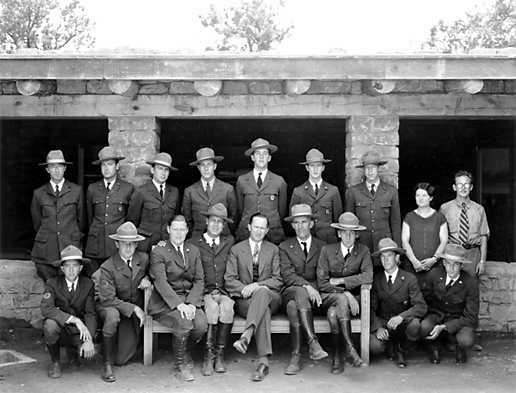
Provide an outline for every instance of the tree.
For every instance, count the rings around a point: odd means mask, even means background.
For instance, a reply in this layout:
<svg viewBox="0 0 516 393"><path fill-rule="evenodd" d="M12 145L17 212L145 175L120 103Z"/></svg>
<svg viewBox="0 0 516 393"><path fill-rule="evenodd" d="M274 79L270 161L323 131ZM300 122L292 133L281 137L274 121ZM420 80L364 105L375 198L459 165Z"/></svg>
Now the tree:
<svg viewBox="0 0 516 393"><path fill-rule="evenodd" d="M93 24L88 17L83 7L78 0L0 0L0 43L3 47L24 48L35 48L43 50L54 50L66 47L72 47L76 49L92 46L95 41L91 34Z"/></svg>
<svg viewBox="0 0 516 393"><path fill-rule="evenodd" d="M263 0L240 0L239 4L235 6L231 6L218 11L214 4L211 4L209 10L206 15L201 15L200 19L203 26L211 28L220 36L220 40L217 44L216 50L236 50L253 52L270 50L274 44L282 42L287 36L293 27L292 25L282 26L278 16L279 8L284 7L284 1L275 2L279 7L274 7Z"/></svg>
<svg viewBox="0 0 516 393"><path fill-rule="evenodd" d="M485 12L467 13L464 19L457 20L450 24L446 24L444 21L440 20L437 25L431 28L429 40L422 45L423 49L436 49L440 52L449 53L468 52L475 48L497 48L516 47L516 0L496 0L495 4Z"/></svg>

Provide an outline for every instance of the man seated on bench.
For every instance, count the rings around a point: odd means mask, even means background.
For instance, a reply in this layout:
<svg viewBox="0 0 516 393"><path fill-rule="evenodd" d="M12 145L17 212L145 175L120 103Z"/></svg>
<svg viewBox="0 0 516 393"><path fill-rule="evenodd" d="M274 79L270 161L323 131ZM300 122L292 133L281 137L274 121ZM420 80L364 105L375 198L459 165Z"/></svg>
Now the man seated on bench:
<svg viewBox="0 0 516 393"><path fill-rule="evenodd" d="M365 284L371 284L373 276L373 268L369 249L364 245L356 241L359 232L367 228L359 224L359 220L351 211L341 214L337 223L332 223L331 227L336 228L341 242L323 246L318 262L317 273L317 281L322 300L322 308L327 311L327 316L331 330L333 346L333 357L331 369L332 374L342 373L344 369L344 360L342 356L339 333L339 329L343 336L346 352L351 359L354 367L359 367L364 363L352 345L351 337L350 314L359 315L359 303L357 299L360 295L360 285Z"/></svg>
<svg viewBox="0 0 516 393"><path fill-rule="evenodd" d="M270 242L263 240L269 229L268 217L260 213L255 213L250 217L248 227L250 234L249 238L238 243L231 248L225 274L225 285L227 290L236 301L236 312L241 316L246 318L245 329L240 338L233 345L240 353L246 353L249 344L253 335L255 336L257 351L259 357L258 366L252 377L253 381L262 381L269 372L268 358L272 353L271 330L271 315L279 309L281 302L279 291L282 285L278 247Z"/></svg>
<svg viewBox="0 0 516 393"><path fill-rule="evenodd" d="M317 288L316 277L317 263L322 246L326 243L310 235L314 224L314 216L311 207L306 204L294 204L291 209L291 215L283 220L290 222L297 236L286 240L279 245L281 274L285 284L282 294L282 303L285 307L289 321L292 350L290 362L285 370L286 375L295 375L300 371L301 329L303 330L309 345L309 355L312 360L319 360L328 356L327 352L322 349L314 332L313 311L320 311L322 300Z"/></svg>

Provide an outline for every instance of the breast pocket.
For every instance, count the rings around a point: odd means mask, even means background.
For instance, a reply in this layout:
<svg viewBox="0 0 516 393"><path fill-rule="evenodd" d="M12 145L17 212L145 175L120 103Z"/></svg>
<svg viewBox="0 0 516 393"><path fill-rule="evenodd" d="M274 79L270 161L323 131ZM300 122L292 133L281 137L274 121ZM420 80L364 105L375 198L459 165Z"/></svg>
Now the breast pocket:
<svg viewBox="0 0 516 393"><path fill-rule="evenodd" d="M109 204L114 215L122 217L125 217L127 213L128 203L128 202L119 198L113 198L109 203Z"/></svg>
<svg viewBox="0 0 516 393"><path fill-rule="evenodd" d="M55 215L56 215L56 207L55 203L50 202L46 202L42 204L41 205L41 213L43 217L49 217Z"/></svg>

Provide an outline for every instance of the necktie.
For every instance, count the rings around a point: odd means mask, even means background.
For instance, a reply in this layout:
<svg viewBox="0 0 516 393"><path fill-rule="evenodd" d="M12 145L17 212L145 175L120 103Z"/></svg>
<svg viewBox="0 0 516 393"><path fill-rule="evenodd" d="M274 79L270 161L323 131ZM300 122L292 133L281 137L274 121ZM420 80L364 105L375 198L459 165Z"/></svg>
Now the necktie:
<svg viewBox="0 0 516 393"><path fill-rule="evenodd" d="M350 257L351 249L346 249L347 251L346 255L345 255L344 259L345 263Z"/></svg>
<svg viewBox="0 0 516 393"><path fill-rule="evenodd" d="M212 241L211 246L210 246L212 250L215 250L217 245L216 244L215 239L212 239Z"/></svg>
<svg viewBox="0 0 516 393"><path fill-rule="evenodd" d="M261 171L258 175L257 184L258 188L262 188L261 187L263 183L261 176L262 175Z"/></svg>
<svg viewBox="0 0 516 393"><path fill-rule="evenodd" d="M252 256L253 262L253 264L257 264L258 263L259 255L259 251L260 251L258 243L255 243L255 245Z"/></svg>
<svg viewBox="0 0 516 393"><path fill-rule="evenodd" d="M450 282L446 285L445 290L446 288L446 291L450 289L453 285L455 281L456 280L450 280Z"/></svg>
<svg viewBox="0 0 516 393"><path fill-rule="evenodd" d="M319 191L319 187L316 183L315 185L315 195L318 196Z"/></svg>
<svg viewBox="0 0 516 393"><path fill-rule="evenodd" d="M389 275L388 278L388 284L389 288L392 287L393 284L392 275Z"/></svg>
<svg viewBox="0 0 516 393"><path fill-rule="evenodd" d="M305 256L305 258L307 257L308 253L307 246L307 242L301 242L303 248L303 252Z"/></svg>
<svg viewBox="0 0 516 393"><path fill-rule="evenodd" d="M110 190L111 183L109 182L107 182L106 187L106 191L109 192Z"/></svg>
<svg viewBox="0 0 516 393"><path fill-rule="evenodd" d="M75 291L75 283L72 283L69 289L70 294L71 293L74 293Z"/></svg>
<svg viewBox="0 0 516 393"><path fill-rule="evenodd" d="M370 192L373 197L375 196L375 184L372 184L371 187Z"/></svg>
<svg viewBox="0 0 516 393"><path fill-rule="evenodd" d="M130 267L128 268L132 270L131 260L129 258L127 261L127 266Z"/></svg>
<svg viewBox="0 0 516 393"><path fill-rule="evenodd" d="M183 265L185 265L185 260L184 255L181 250L180 246L177 246L176 248L178 253L180 256L183 262Z"/></svg>
<svg viewBox="0 0 516 393"><path fill-rule="evenodd" d="M459 225L459 240L462 245L468 243L469 235L469 220L467 214L466 205L467 204L463 202L460 214Z"/></svg>
<svg viewBox="0 0 516 393"><path fill-rule="evenodd" d="M59 189L59 185L56 184L55 187L55 195L56 197L59 196L60 191Z"/></svg>
<svg viewBox="0 0 516 393"><path fill-rule="evenodd" d="M207 183L206 184L206 192L208 199L211 197L211 187L209 182Z"/></svg>
<svg viewBox="0 0 516 393"><path fill-rule="evenodd" d="M163 184L161 184L160 187L160 194L162 201L164 198L164 193Z"/></svg>

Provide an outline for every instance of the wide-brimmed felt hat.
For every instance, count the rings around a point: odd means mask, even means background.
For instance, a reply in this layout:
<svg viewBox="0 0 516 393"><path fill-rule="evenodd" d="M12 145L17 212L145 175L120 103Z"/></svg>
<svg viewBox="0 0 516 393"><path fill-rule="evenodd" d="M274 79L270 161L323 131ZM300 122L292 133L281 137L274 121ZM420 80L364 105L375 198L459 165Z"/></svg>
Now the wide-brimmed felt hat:
<svg viewBox="0 0 516 393"><path fill-rule="evenodd" d="M201 162L205 160L212 160L215 162L219 162L223 160L225 158L222 156L216 156L214 150L208 147L205 147L198 150L197 149L196 156L196 160L190 163L189 165L192 166L196 166Z"/></svg>
<svg viewBox="0 0 516 393"><path fill-rule="evenodd" d="M350 212L345 212L340 215L337 223L331 223L330 226L339 230L346 230L361 231L366 230L366 226L359 225L359 221L358 217L354 214Z"/></svg>
<svg viewBox="0 0 516 393"><path fill-rule="evenodd" d="M91 260L88 258L83 258L83 255L81 250L80 249L73 245L67 245L62 251L61 249L60 256L61 258L58 260L53 262L53 265L58 266L56 265L61 265L67 261L71 260L75 260L82 264L86 263L84 262L88 262Z"/></svg>
<svg viewBox="0 0 516 393"><path fill-rule="evenodd" d="M73 163L65 161L63 153L61 150L52 150L47 154L46 161L47 162L40 163L37 165L44 166L51 164L59 164L70 165Z"/></svg>
<svg viewBox="0 0 516 393"><path fill-rule="evenodd" d="M376 256L381 254L383 252L392 251L399 254L405 254L405 250L402 248L398 247L397 243L393 240L390 238L382 238L378 243L378 250L372 254L372 256Z"/></svg>
<svg viewBox="0 0 516 393"><path fill-rule="evenodd" d="M93 161L92 164L95 165L100 165L102 161L112 160L119 161L124 159L125 157L120 156L113 147L109 146L106 146L101 149L98 154L98 160Z"/></svg>
<svg viewBox="0 0 516 393"><path fill-rule="evenodd" d="M291 215L287 217L284 218L285 221L290 222L294 220L294 218L299 217L303 217L316 218L317 216L312 213L312 211L311 206L310 206L306 204L296 204L291 207Z"/></svg>
<svg viewBox="0 0 516 393"><path fill-rule="evenodd" d="M147 164L152 165L160 165L168 167L171 170L177 171L178 169L172 166L172 158L170 154L163 152L161 152L156 155L152 161L147 161Z"/></svg>
<svg viewBox="0 0 516 393"><path fill-rule="evenodd" d="M226 207L221 203L217 203L214 205L209 207L207 211L200 212L200 214L207 217L211 216L215 216L220 218L229 223L233 223L232 219L228 218L228 215Z"/></svg>
<svg viewBox="0 0 516 393"><path fill-rule="evenodd" d="M250 148L246 150L244 154L247 156L251 156L254 152L256 150L261 148L268 149L271 154L277 151L278 147L275 145L271 144L266 140L262 138L258 138L251 143L251 147Z"/></svg>
<svg viewBox="0 0 516 393"><path fill-rule="evenodd" d="M136 226L131 222L125 222L118 227L115 234L109 235L109 239L110 238L117 241L136 242L145 240L144 236L139 235Z"/></svg>
<svg viewBox="0 0 516 393"><path fill-rule="evenodd" d="M305 159L305 162L300 162L299 164L303 165L307 165L320 162L321 163L328 163L332 161L332 160L324 158L324 154L320 151L317 149L313 148L307 152Z"/></svg>
<svg viewBox="0 0 516 393"><path fill-rule="evenodd" d="M361 164L356 166L358 168L362 168L368 165L376 165L378 166L386 164L388 161L381 159L380 155L378 152L374 151L367 151L361 158L362 162Z"/></svg>
<svg viewBox="0 0 516 393"><path fill-rule="evenodd" d="M443 252L436 255L440 258L445 259L449 261L468 264L473 262L470 260L466 259L466 249L459 245L451 243L447 243Z"/></svg>

